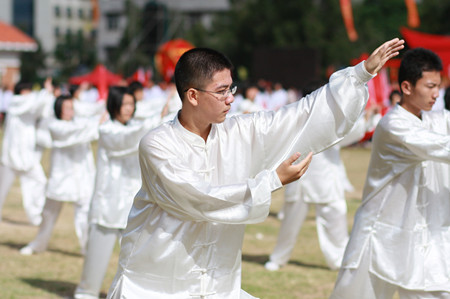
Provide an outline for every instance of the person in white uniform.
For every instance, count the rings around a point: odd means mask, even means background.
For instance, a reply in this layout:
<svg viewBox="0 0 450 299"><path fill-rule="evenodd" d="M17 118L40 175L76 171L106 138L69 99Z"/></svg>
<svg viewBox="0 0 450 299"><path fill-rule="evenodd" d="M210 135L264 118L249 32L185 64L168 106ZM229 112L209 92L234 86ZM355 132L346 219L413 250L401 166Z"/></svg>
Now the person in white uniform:
<svg viewBox="0 0 450 299"><path fill-rule="evenodd" d="M55 101L54 109L56 118L48 124L52 140L52 145L49 177L46 192L46 199L42 215L43 219L37 235L34 240L20 250L21 254L28 255L45 251L47 247L55 224L64 202L72 202L75 206L75 213L74 217L75 231L80 243L81 252L84 253L88 235L88 212L93 190L95 175L95 165L90 142L98 138L98 132L99 118L88 120L84 119L80 121L74 118L73 100L71 95L64 95L58 97Z"/></svg>
<svg viewBox="0 0 450 299"><path fill-rule="evenodd" d="M334 290L330 298L353 299L392 298L397 291L401 299L424 298L450 299L450 117L450 111L430 111L439 93L442 65L440 58L434 53L421 47L406 52L401 62L398 75L402 96L401 102L386 114L379 123L374 133L372 152L363 194L363 201L356 214L354 224Z"/></svg>
<svg viewBox="0 0 450 299"><path fill-rule="evenodd" d="M37 135L36 124L41 115L46 103L53 98L51 91L46 89L36 92L32 92L32 84L21 82L15 86L15 94L11 100L6 118L4 134L2 144L2 148L0 168L0 211L16 176L19 176L21 188L23 204L26 214L30 223L34 225L39 225L41 221L41 215L45 200L45 187L47 180L43 169L40 162L42 150L38 149L36 135Z"/></svg>
<svg viewBox="0 0 450 299"><path fill-rule="evenodd" d="M351 185L348 180L340 155L340 149L358 141L364 136L366 125L364 117L360 117L350 133L339 143L315 155L306 173L301 180L286 185L284 195L283 216L276 245L265 267L268 271L277 271L288 262L296 243L297 237L308 212L310 205L314 204L316 215L316 224L319 244L329 268L333 270L339 269L348 240L347 211L345 196L346 187Z"/></svg>
<svg viewBox="0 0 450 299"><path fill-rule="evenodd" d="M364 109L368 96L366 84L388 59L396 55L403 46L403 41L395 39L382 45L365 62L335 73L328 84L297 103L285 106L277 111L264 111L227 118L235 91L231 74L232 64L224 55L211 49L195 48L183 53L175 68L175 79L177 90L182 100L182 108L173 121L167 122L149 132L140 142L139 151L142 185L134 200L122 239L118 270L108 294L108 298L198 298L219 299L255 298L241 289L241 254L245 225L264 221L269 213L272 192L301 177L309 164L312 152L316 153L336 143L349 131ZM307 157L299 163L295 163L301 152Z"/></svg>
<svg viewBox="0 0 450 299"><path fill-rule="evenodd" d="M161 117L157 115L153 118L148 118L144 120L133 119L136 101L131 92L127 92L125 88L111 88L108 93L107 108L111 119L101 125L99 129L96 182L90 210L90 229L86 253L80 282L73 296L77 299L98 298L111 255L116 241L120 236L121 231L126 227L127 219L133 200L134 196L139 189L141 180L138 156L138 145L141 138L153 127L160 123Z"/></svg>

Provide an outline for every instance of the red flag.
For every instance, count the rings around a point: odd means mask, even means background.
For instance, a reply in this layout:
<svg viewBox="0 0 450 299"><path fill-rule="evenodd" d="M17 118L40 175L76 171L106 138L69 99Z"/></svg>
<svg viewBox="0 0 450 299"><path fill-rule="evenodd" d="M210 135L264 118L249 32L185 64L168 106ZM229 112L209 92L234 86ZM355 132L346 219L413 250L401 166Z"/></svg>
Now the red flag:
<svg viewBox="0 0 450 299"><path fill-rule="evenodd" d="M405 0L405 2L407 9L407 22L409 27L415 28L419 27L420 23L419 15L418 12L415 0Z"/></svg>
<svg viewBox="0 0 450 299"><path fill-rule="evenodd" d="M342 12L343 19L347 32L348 37L350 41L354 41L358 39L358 35L354 27L353 16L352 11L351 0L340 0L341 14Z"/></svg>

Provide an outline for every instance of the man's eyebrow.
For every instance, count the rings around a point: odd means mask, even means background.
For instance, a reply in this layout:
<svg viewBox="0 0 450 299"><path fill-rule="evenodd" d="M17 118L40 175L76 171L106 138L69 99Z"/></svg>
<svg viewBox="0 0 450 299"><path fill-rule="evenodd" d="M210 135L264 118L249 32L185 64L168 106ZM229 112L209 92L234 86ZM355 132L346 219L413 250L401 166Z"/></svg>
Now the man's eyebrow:
<svg viewBox="0 0 450 299"><path fill-rule="evenodd" d="M228 88L232 86L234 84L232 83L230 84L223 84L217 87L216 90L220 90Z"/></svg>

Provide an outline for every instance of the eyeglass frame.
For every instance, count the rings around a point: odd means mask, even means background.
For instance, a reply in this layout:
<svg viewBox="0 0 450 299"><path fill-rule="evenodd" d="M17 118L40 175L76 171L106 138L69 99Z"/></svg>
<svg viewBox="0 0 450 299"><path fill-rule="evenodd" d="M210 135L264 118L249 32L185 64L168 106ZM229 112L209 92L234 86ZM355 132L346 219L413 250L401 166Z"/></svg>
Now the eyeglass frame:
<svg viewBox="0 0 450 299"><path fill-rule="evenodd" d="M201 92L205 92L211 94L217 94L223 97L224 98L216 98L214 95L213 97L222 102L229 98L230 95L234 95L235 94L237 90L237 86L235 85L233 85L228 88L221 91L212 91L204 90L199 88L191 87L191 88L196 90ZM187 92L190 88L189 88L184 91Z"/></svg>

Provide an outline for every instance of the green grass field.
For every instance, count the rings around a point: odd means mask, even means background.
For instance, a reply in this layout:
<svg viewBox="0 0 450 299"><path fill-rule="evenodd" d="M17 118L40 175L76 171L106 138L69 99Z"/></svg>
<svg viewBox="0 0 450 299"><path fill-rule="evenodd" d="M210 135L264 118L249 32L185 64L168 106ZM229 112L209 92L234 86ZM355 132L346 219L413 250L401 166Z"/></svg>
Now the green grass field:
<svg viewBox="0 0 450 299"><path fill-rule="evenodd" d="M50 242L48 251L34 256L20 256L19 249L33 239L37 232L37 227L28 225L22 205L19 181L17 179L5 202L2 213L3 220L0 224L0 299L33 298L47 299L52 298L70 298L79 280L83 261L73 227L73 207L69 204L65 204L58 220ZM288 265L275 272L266 271L264 265L275 244L280 223L276 216L283 203L283 189L274 193L270 216L262 223L247 226L243 249L243 264L242 287L249 293L262 299L292 299L296 298L309 299L329 298L338 272L328 270L318 244L315 227L314 208L311 209L299 235L295 249ZM353 215L359 205L370 154L370 149L358 147L342 149L341 155L345 163L350 180L355 187L355 191L347 195L349 210L348 217L350 230L353 220ZM119 251L116 245L102 289L104 298L115 273ZM48 170L48 152L46 152L43 159L44 169Z"/></svg>

